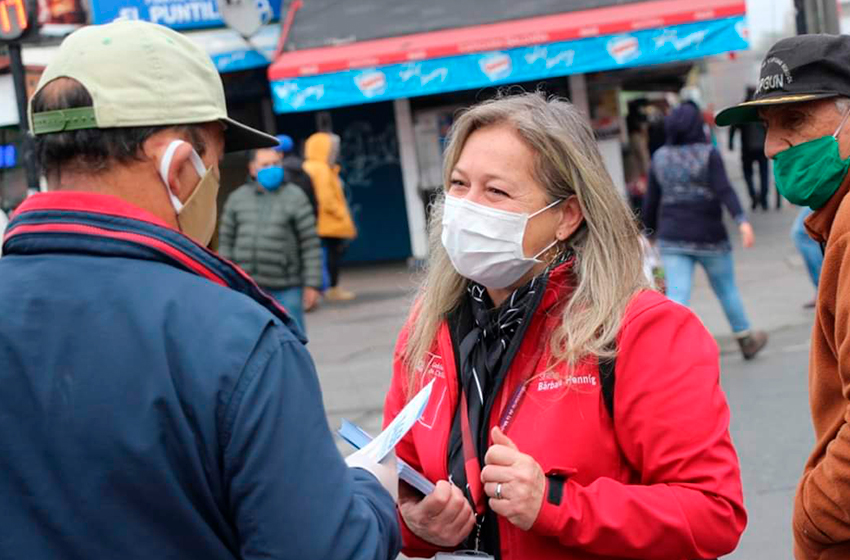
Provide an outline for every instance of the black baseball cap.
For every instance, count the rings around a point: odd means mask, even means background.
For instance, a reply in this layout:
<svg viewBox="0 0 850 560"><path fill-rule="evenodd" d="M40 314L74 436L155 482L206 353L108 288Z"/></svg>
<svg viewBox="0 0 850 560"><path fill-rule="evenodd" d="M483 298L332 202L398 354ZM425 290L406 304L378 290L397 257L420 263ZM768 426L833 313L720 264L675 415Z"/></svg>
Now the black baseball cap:
<svg viewBox="0 0 850 560"><path fill-rule="evenodd" d="M761 65L760 76L753 99L722 110L716 116L716 125L723 126L759 121L758 109L762 107L810 101L841 96L850 97L850 35L806 34L780 40L770 49Z"/></svg>

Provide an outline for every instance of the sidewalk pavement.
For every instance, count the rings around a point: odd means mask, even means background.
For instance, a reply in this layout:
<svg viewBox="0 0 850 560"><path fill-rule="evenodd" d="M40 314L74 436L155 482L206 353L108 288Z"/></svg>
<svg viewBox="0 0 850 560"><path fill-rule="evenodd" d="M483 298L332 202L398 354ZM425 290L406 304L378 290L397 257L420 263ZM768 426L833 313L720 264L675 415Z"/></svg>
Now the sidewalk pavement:
<svg viewBox="0 0 850 560"><path fill-rule="evenodd" d="M812 325L815 310L802 308L804 304L815 299L815 289L810 280L803 261L790 237L790 229L800 209L783 200L780 212L775 209L776 191L771 177L770 207L768 211L751 212L738 154L723 150L724 160L730 180L736 188L741 203L747 211L756 236L755 247L743 250L737 227L726 213L726 226L733 243L737 283L753 328L774 332L802 325ZM691 307L718 341L722 353L737 352L737 347L719 302L712 292L704 273L696 273Z"/></svg>
<svg viewBox="0 0 850 560"><path fill-rule="evenodd" d="M790 238L790 229L799 209L786 203L780 212L772 209L765 213L750 214L750 218L756 237L755 246L748 250L742 248L737 228L731 223L726 226L733 241L737 283L753 329L761 329L771 332L803 324L811 324L814 317L814 310L802 308L815 297L815 290L805 269L803 261ZM735 343L729 326L719 302L712 292L704 272L696 273L690 306L718 341L724 353L735 349Z"/></svg>
<svg viewBox="0 0 850 560"><path fill-rule="evenodd" d="M405 319L416 290L416 278L403 263L394 263L342 270L341 285L357 294L357 298L350 302L323 302L318 310L306 315L308 346L316 364L331 430L336 431L342 418L355 422L374 436L380 431L384 397L388 389L392 373L392 359L396 339ZM351 448L340 442L340 449L347 455Z"/></svg>

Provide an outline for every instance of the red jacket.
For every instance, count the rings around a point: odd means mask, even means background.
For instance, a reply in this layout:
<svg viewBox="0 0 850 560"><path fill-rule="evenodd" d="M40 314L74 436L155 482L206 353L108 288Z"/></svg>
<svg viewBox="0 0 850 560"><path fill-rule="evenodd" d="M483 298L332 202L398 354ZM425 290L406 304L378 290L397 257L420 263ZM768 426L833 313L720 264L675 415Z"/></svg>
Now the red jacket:
<svg viewBox="0 0 850 560"><path fill-rule="evenodd" d="M612 420L602 399L597 364L585 364L573 370L561 365L555 375L544 373L549 359L548 339L560 319L558 282L552 280L503 385L491 415L491 427L495 425L520 383L534 376L507 432L521 451L535 457L546 474L569 474L559 507L547 501L548 487L536 523L526 533L499 517L502 560L634 558L682 560L720 556L734 550L746 523L738 459L728 431L730 414L719 380L718 346L697 318L687 309L654 292L642 292L629 303L617 342L619 351L616 364L615 416ZM447 480L447 446L458 395L457 371L448 326L443 323L421 377L422 385L435 378L432 396L422 418L397 447L397 454L432 481ZM392 383L385 404L384 424L392 420L406 401L408 373L400 358L408 333L409 323L402 331L397 345ZM415 536L402 522L405 555L417 557L430 557L439 549Z"/></svg>

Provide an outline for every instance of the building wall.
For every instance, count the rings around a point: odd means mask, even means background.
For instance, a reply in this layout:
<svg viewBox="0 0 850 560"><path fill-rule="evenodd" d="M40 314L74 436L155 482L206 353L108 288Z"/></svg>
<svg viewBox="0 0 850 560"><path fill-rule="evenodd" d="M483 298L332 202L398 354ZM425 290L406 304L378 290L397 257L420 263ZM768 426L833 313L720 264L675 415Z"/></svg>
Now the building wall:
<svg viewBox="0 0 850 560"><path fill-rule="evenodd" d="M705 100L716 111L740 102L744 100L746 86L756 86L758 81L760 64L764 53L753 51L739 51L733 59L726 55L720 55L706 59L702 76L699 84Z"/></svg>
<svg viewBox="0 0 850 560"><path fill-rule="evenodd" d="M455 0L406 0L363 0L344 2L337 0L310 0L303 3L296 13L295 22L287 42L288 46L297 50L448 29L489 24L506 21L570 12L630 4L645 0L515 0L468 0L459 2ZM287 0L281 13L286 13L294 0Z"/></svg>

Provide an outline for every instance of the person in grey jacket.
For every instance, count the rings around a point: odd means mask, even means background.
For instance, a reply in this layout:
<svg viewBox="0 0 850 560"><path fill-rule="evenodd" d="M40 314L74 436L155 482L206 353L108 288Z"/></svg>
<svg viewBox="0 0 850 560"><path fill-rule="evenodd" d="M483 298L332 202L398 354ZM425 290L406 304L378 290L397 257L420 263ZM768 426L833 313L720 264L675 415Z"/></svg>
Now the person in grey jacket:
<svg viewBox="0 0 850 560"><path fill-rule="evenodd" d="M301 328L305 330L304 313L318 303L322 281L321 244L316 232L316 219L308 198L300 188L286 181L280 153L273 149L260 149L249 153L250 181L232 193L225 204L219 235L219 252L223 257L236 263L290 312Z"/></svg>
<svg viewBox="0 0 850 560"><path fill-rule="evenodd" d="M8 224L8 220L7 216L4 211L0 208L0 256L2 256L2 243L4 232Z"/></svg>

